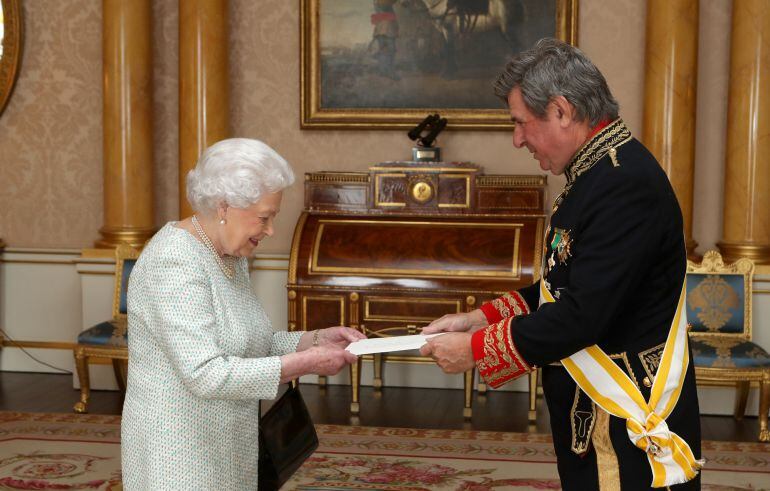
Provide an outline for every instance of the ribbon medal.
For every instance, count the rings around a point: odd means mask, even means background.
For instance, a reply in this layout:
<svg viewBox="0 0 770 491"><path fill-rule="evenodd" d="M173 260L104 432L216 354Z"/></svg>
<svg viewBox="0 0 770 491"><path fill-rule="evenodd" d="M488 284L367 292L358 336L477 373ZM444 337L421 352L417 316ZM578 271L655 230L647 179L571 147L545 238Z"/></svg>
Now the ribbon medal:
<svg viewBox="0 0 770 491"><path fill-rule="evenodd" d="M570 236L570 231L558 228L554 228L554 234L550 246L552 251L556 256L560 264L564 265L571 256L571 251L572 239Z"/></svg>

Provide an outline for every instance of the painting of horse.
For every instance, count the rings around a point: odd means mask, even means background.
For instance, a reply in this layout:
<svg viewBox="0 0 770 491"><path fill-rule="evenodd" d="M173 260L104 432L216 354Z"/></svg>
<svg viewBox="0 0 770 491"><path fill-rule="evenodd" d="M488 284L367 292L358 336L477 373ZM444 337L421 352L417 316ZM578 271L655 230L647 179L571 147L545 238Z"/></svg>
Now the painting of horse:
<svg viewBox="0 0 770 491"><path fill-rule="evenodd" d="M461 112L498 110L504 106L493 94L492 84L512 55L530 47L539 39L545 37L569 38L575 34L563 32L561 19L568 7L575 8L577 0L303 0L313 4L312 15L306 15L303 23L316 23L302 28L316 34L313 45L306 47L309 56L316 56L314 63L303 63L303 69L316 67L317 73L306 73L304 78L316 82L302 89L316 91L307 99L316 101L315 114L321 117L325 111L355 114L362 111L371 119L373 111L388 115L398 111L423 111L436 110ZM313 127L304 117L309 110L302 113L304 126ZM450 119L450 127L457 119Z"/></svg>

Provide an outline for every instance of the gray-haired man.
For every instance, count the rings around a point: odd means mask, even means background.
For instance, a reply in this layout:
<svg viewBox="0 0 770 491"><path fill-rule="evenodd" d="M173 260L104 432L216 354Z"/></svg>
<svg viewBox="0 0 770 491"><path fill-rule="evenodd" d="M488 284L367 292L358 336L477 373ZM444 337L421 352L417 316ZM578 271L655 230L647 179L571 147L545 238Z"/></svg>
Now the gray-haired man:
<svg viewBox="0 0 770 491"><path fill-rule="evenodd" d="M544 171L566 176L567 184L555 201L545 240L541 280L529 287L510 292L470 313L447 316L433 322L423 332L455 331L430 340L421 353L434 358L447 373L458 373L476 367L490 386L497 387L541 366L562 487L567 490L644 489L669 486L673 489L699 489L700 447L699 411L693 368L688 362L687 330L677 312L681 311L686 259L681 211L669 181L653 155L635 139L618 115L618 106L601 73L580 50L555 39L545 39L513 58L496 82L495 91L507 103L514 124L513 146L528 149Z"/></svg>

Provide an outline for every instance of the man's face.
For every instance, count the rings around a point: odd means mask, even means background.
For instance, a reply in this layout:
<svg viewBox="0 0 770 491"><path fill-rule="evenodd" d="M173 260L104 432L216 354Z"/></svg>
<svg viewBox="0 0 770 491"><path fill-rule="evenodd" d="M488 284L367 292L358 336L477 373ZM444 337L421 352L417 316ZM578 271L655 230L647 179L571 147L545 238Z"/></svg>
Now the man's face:
<svg viewBox="0 0 770 491"><path fill-rule="evenodd" d="M517 148L526 147L540 164L541 169L548 171L555 175L563 174L565 168L577 150L569 138L570 134L565 124L567 115L554 103L547 104L545 118L540 118L533 114L526 105L522 96L520 88L516 86L509 95L508 102L511 118L515 125L513 132L513 145Z"/></svg>

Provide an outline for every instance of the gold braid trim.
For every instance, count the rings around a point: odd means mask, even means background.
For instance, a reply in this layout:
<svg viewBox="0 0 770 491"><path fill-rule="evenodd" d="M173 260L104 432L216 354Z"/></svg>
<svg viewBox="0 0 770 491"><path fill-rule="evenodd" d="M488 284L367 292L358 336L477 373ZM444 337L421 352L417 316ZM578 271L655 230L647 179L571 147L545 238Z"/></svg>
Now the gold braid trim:
<svg viewBox="0 0 770 491"><path fill-rule="evenodd" d="M632 136L622 119L618 118L598 133L585 144L581 148L566 167L565 174L567 182L564 188L554 202L553 212L556 211L567 195L577 178L591 168L600 160L609 153L625 143L631 140ZM618 166L616 156L613 160L613 165ZM612 158L616 154L611 154Z"/></svg>

